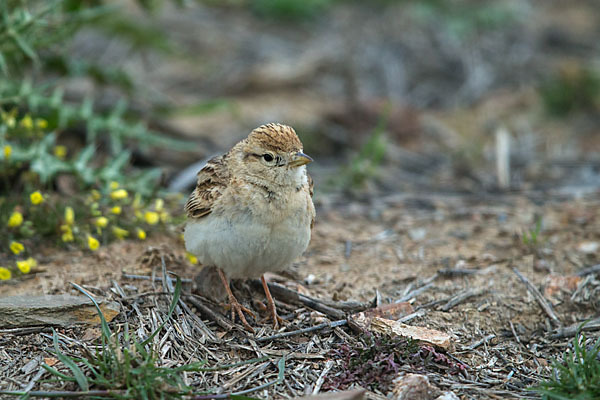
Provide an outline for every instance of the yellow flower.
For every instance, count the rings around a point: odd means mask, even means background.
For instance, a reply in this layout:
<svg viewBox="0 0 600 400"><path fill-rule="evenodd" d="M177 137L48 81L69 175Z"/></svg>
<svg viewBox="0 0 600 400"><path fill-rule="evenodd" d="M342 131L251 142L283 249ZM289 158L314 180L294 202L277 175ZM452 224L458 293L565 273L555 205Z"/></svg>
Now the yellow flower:
<svg viewBox="0 0 600 400"><path fill-rule="evenodd" d="M16 211L14 211L9 218L7 225L12 228L17 227L21 225L23 221L23 216L20 212Z"/></svg>
<svg viewBox="0 0 600 400"><path fill-rule="evenodd" d="M195 265L199 264L198 263L198 260L196 256L191 253L187 252L186 251L186 256L190 262L191 263Z"/></svg>
<svg viewBox="0 0 600 400"><path fill-rule="evenodd" d="M159 212L163 209L164 205L164 200L160 198L156 200L155 205L155 210Z"/></svg>
<svg viewBox="0 0 600 400"><path fill-rule="evenodd" d="M11 279L11 271L8 269L4 267L0 267L0 280L7 280Z"/></svg>
<svg viewBox="0 0 600 400"><path fill-rule="evenodd" d="M70 242L74 241L74 237L72 232L69 227L69 230L65 231L62 235L61 238L63 242Z"/></svg>
<svg viewBox="0 0 600 400"><path fill-rule="evenodd" d="M129 233L127 230L114 226L112 229L113 234L119 239L123 239L129 235Z"/></svg>
<svg viewBox="0 0 600 400"><path fill-rule="evenodd" d="M16 263L18 268L22 273L26 274L30 272L31 266L29 262L29 260L25 260L21 261L17 261Z"/></svg>
<svg viewBox="0 0 600 400"><path fill-rule="evenodd" d="M36 191L32 193L31 192L30 197L31 202L33 205L37 205L43 202L44 201L44 197L43 196L39 191Z"/></svg>
<svg viewBox="0 0 600 400"><path fill-rule="evenodd" d="M158 213L151 211L146 211L144 215L144 218L147 223L151 225L154 225L158 223L160 218Z"/></svg>
<svg viewBox="0 0 600 400"><path fill-rule="evenodd" d="M111 181L109 185L109 186L111 190L115 190L119 187L119 183L116 181Z"/></svg>
<svg viewBox="0 0 600 400"><path fill-rule="evenodd" d="M39 118L37 119L36 120L36 124L37 128L44 129L48 127L48 122L44 119Z"/></svg>
<svg viewBox="0 0 600 400"><path fill-rule="evenodd" d="M165 223L169 221L170 220L170 216L168 212L164 211L160 212L160 218L161 222Z"/></svg>
<svg viewBox="0 0 600 400"><path fill-rule="evenodd" d="M119 200L124 199L128 197L128 192L124 189L118 189L111 192L110 197L114 200Z"/></svg>
<svg viewBox="0 0 600 400"><path fill-rule="evenodd" d="M110 209L110 211L111 213L117 215L121 214L122 210L120 206L115 206Z"/></svg>
<svg viewBox="0 0 600 400"><path fill-rule="evenodd" d="M27 260L28 264L29 263L32 268L35 268L38 264L37 265L37 260L36 260L31 257L30 256Z"/></svg>
<svg viewBox="0 0 600 400"><path fill-rule="evenodd" d="M136 228L137 237L141 240L145 240L146 238L146 232L143 230L139 228Z"/></svg>
<svg viewBox="0 0 600 400"><path fill-rule="evenodd" d="M87 239L87 243L90 250L95 251L99 248L100 244L98 240L92 236L88 234Z"/></svg>
<svg viewBox="0 0 600 400"><path fill-rule="evenodd" d="M12 252L16 255L17 255L24 251L25 249L23 245L23 244L20 243L15 241L12 241L10 244L10 248Z"/></svg>
<svg viewBox="0 0 600 400"><path fill-rule="evenodd" d="M64 216L64 217L66 224L71 225L75 224L74 223L74 217L75 219L74 211L72 207L67 206L65 209Z"/></svg>
<svg viewBox="0 0 600 400"><path fill-rule="evenodd" d="M95 225L101 228L103 228L107 226L109 221L108 220L106 217L101 216L101 217L96 218L95 222L94 220Z"/></svg>
<svg viewBox="0 0 600 400"><path fill-rule="evenodd" d="M15 120L14 116L8 116L6 119L6 124L9 128L13 128L16 124L16 118Z"/></svg>
<svg viewBox="0 0 600 400"><path fill-rule="evenodd" d="M29 130L33 128L33 121L30 115L28 114L24 116L20 123L21 126Z"/></svg>
<svg viewBox="0 0 600 400"><path fill-rule="evenodd" d="M101 197L101 195L99 191L95 189L94 189L90 191L92 192L91 193L93 200L99 200Z"/></svg>
<svg viewBox="0 0 600 400"><path fill-rule="evenodd" d="M5 159L9 159L12 153L12 146L8 145L5 145L3 149L4 153L4 155Z"/></svg>
<svg viewBox="0 0 600 400"><path fill-rule="evenodd" d="M65 158L67 154L67 150L66 146L62 145L58 145L54 147L54 154L56 157L60 159L64 159Z"/></svg>

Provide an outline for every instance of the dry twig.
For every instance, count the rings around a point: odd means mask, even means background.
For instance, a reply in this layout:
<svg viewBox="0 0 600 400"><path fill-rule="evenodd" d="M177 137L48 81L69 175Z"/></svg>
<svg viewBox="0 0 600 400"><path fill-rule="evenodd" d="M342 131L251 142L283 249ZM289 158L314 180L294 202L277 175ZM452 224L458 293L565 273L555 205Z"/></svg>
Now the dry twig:
<svg viewBox="0 0 600 400"><path fill-rule="evenodd" d="M538 289L524 276L520 273L516 267L513 267L512 270L526 286L528 290L534 297L543 310L550 318L553 322L559 326L562 325L559 319L554 312L551 306Z"/></svg>

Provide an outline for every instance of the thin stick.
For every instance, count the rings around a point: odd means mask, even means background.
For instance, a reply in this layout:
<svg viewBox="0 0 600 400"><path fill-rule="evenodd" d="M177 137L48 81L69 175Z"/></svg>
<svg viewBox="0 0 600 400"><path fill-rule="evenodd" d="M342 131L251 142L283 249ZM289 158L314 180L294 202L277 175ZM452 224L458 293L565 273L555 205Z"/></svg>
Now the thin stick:
<svg viewBox="0 0 600 400"><path fill-rule="evenodd" d="M333 360L328 360L316 383L312 393L314 395L318 394L325 379L326 374L328 373L333 366L334 362Z"/></svg>
<svg viewBox="0 0 600 400"><path fill-rule="evenodd" d="M305 333L328 328L333 328L347 324L347 319L335 321L334 322L324 323L310 327L292 331L276 334L271 336L263 337L254 340L257 342L263 342L283 338L291 336Z"/></svg>
<svg viewBox="0 0 600 400"><path fill-rule="evenodd" d="M188 296L189 297L185 298L203 313L216 323L222 328L228 331L230 331L236 328L236 325L232 324L226 319L206 305L201 301L195 298L198 295Z"/></svg>
<svg viewBox="0 0 600 400"><path fill-rule="evenodd" d="M596 265L589 267L577 272L576 275L581 276L583 276L593 274L597 272L600 272L600 264L596 264Z"/></svg>
<svg viewBox="0 0 600 400"><path fill-rule="evenodd" d="M528 290L535 298L543 310L550 318L553 322L559 326L562 325L559 319L554 312L551 306L544 297L538 289L524 276L520 273L516 267L513 267L512 270L526 286Z"/></svg>
<svg viewBox="0 0 600 400"><path fill-rule="evenodd" d="M452 308L463 302L471 297L480 296L485 290L477 289L469 289L462 292L452 297L441 309L443 311L448 311Z"/></svg>
<svg viewBox="0 0 600 400"><path fill-rule="evenodd" d="M433 282L428 282L428 283L418 288L413 290L407 294L401 297L401 298L394 301L396 303L404 302L409 300L417 296L433 286Z"/></svg>
<svg viewBox="0 0 600 400"><path fill-rule="evenodd" d="M496 337L496 335L494 334L490 334L466 347L467 350L472 350L478 347L482 344Z"/></svg>
<svg viewBox="0 0 600 400"><path fill-rule="evenodd" d="M596 330L600 329L600 317L590 320L586 323L578 323L562 328L558 328L556 332L550 337L553 339L557 339L575 336L580 330L587 331Z"/></svg>
<svg viewBox="0 0 600 400"><path fill-rule="evenodd" d="M139 275L123 273L122 276L125 278L129 279L146 280L152 280L152 277L150 276L143 275ZM191 283L194 282L190 279L185 278L181 278L181 282L184 283ZM154 277L154 281L162 281L162 277ZM171 281L176 281L176 279L171 278L167 278Z"/></svg>
<svg viewBox="0 0 600 400"><path fill-rule="evenodd" d="M119 390L93 390L85 392L71 391L32 391L28 392L24 391L0 391L0 395L23 396L37 397L60 398L72 398L93 396L100 397L111 397L117 394L123 394L126 392Z"/></svg>
<svg viewBox="0 0 600 400"><path fill-rule="evenodd" d="M521 341L514 327L514 325L512 321L509 321L509 322L513 335L518 343L521 345L522 345Z"/></svg>
<svg viewBox="0 0 600 400"><path fill-rule="evenodd" d="M342 319L345 317L345 313L339 310L326 305L319 300L296 292L276 283L267 283L270 290L275 296L285 300L302 304L307 307L323 313L335 319Z"/></svg>

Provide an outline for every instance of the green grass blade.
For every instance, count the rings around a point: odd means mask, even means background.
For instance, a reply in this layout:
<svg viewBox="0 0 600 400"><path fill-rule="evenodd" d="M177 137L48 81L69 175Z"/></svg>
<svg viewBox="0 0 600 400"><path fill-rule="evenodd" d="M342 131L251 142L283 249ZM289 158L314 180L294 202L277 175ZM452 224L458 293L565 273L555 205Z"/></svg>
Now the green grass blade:
<svg viewBox="0 0 600 400"><path fill-rule="evenodd" d="M63 380L70 381L75 381L75 378L68 376L53 368L46 364L42 364L41 366L47 371Z"/></svg>
<svg viewBox="0 0 600 400"><path fill-rule="evenodd" d="M279 361L277 365L278 367L278 376L277 380L278 384L282 383L284 379L285 367L285 354Z"/></svg>
<svg viewBox="0 0 600 400"><path fill-rule="evenodd" d="M169 308L167 316L158 328L145 340L140 345L144 346L151 342L154 337L160 332L170 318L175 309L180 297L181 291L182 286L180 277L177 277L176 286L173 295L173 299Z"/></svg>
<svg viewBox="0 0 600 400"><path fill-rule="evenodd" d="M89 385L87 379L81 370L71 358L63 354L60 350L58 344L58 338L56 333L53 329L53 340L54 346L58 359L70 369L73 373L75 379L82 391L89 391Z"/></svg>
<svg viewBox="0 0 600 400"><path fill-rule="evenodd" d="M94 298L83 288L76 284L71 282L74 287L81 292L92 301L98 313L99 317L101 321L101 326L102 332L106 339L110 339L112 333L104 316L98 304Z"/></svg>

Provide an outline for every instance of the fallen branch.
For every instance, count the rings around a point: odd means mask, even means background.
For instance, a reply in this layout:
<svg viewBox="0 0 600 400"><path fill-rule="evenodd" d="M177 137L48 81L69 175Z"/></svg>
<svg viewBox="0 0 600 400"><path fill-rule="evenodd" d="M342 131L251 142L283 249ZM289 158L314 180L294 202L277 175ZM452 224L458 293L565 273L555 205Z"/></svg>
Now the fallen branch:
<svg viewBox="0 0 600 400"><path fill-rule="evenodd" d="M193 304L198 310L209 318L222 328L228 331L235 329L237 326L230 322L219 314L206 305L204 302L194 298L200 296L194 295L186 296L186 300ZM206 301L206 300L200 297L202 300Z"/></svg>
<svg viewBox="0 0 600 400"><path fill-rule="evenodd" d="M557 329L555 333L551 335L551 339L557 339L575 336L579 331L585 331L600 330L600 316L587 322L579 323L574 324L567 327L562 327Z"/></svg>
<svg viewBox="0 0 600 400"><path fill-rule="evenodd" d="M596 265L589 267L577 272L576 275L579 276L584 276L600 272L600 264L596 264Z"/></svg>
<svg viewBox="0 0 600 400"><path fill-rule="evenodd" d="M268 283L268 286L273 296L285 302L293 302L298 303L327 315L338 320L345 318L345 313L339 310L329 306L317 299L296 292L276 283Z"/></svg>
<svg viewBox="0 0 600 400"><path fill-rule="evenodd" d="M459 304L472 297L479 296L486 291L482 289L469 289L460 293L459 293L451 298L441 309L443 311L448 311Z"/></svg>
<svg viewBox="0 0 600 400"><path fill-rule="evenodd" d="M333 328L347 324L347 319L332 322L324 323L310 327L296 330L292 331L279 333L271 336L263 337L254 340L257 342L263 342L287 337L305 333L328 328Z"/></svg>
<svg viewBox="0 0 600 400"><path fill-rule="evenodd" d="M524 276L520 273L516 267L513 267L512 270L526 286L528 290L534 297L543 310L550 318L553 322L559 326L562 325L559 319L554 312L551 306L538 289Z"/></svg>

